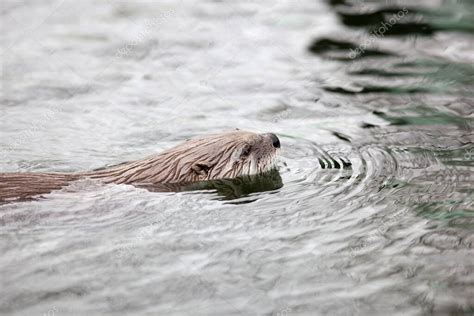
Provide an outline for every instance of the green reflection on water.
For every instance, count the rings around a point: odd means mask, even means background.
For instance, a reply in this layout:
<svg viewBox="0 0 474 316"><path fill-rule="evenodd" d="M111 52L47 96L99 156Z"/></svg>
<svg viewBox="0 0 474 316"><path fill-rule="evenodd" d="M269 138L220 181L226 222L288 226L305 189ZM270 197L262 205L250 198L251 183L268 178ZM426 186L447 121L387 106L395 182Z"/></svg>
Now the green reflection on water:
<svg viewBox="0 0 474 316"><path fill-rule="evenodd" d="M383 112L375 111L374 114L384 119L394 125L443 125L454 124L463 129L467 129L472 125L474 121L473 119L459 116L449 113L440 111L434 108L422 105L414 106L407 108L390 110L393 114L401 112L404 115L397 116L388 114Z"/></svg>
<svg viewBox="0 0 474 316"><path fill-rule="evenodd" d="M445 200L447 201L439 201L427 203L423 203L416 206L415 210L416 214L430 220L436 220L436 226L459 227L469 229L474 229L474 210L464 209L461 204L465 201ZM463 221L455 221L452 219L463 219ZM458 205L461 208L457 208Z"/></svg>

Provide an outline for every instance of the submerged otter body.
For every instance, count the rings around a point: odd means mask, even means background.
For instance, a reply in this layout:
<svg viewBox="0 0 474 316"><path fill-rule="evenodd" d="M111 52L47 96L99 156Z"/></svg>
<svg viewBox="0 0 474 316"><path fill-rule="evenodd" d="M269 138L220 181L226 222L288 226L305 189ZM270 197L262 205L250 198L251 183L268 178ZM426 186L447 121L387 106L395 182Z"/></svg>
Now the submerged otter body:
<svg viewBox="0 0 474 316"><path fill-rule="evenodd" d="M238 130L191 139L177 146L160 153L139 160L88 172L72 173L0 173L0 201L26 199L62 188L72 181L84 178L96 179L106 183L141 185L189 183L211 180L224 179L230 179L241 176L260 174L270 170L275 166L275 162L280 143L276 135L272 134L260 134Z"/></svg>

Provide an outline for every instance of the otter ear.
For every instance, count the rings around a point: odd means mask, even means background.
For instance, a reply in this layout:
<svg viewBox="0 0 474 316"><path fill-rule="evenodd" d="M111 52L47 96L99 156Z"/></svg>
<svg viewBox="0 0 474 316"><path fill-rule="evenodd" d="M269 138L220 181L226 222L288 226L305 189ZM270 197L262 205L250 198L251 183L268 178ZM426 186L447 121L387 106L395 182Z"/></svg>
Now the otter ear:
<svg viewBox="0 0 474 316"><path fill-rule="evenodd" d="M205 176L209 173L207 172L216 164L211 163L207 161L199 161L192 164L191 168L195 173L199 175Z"/></svg>

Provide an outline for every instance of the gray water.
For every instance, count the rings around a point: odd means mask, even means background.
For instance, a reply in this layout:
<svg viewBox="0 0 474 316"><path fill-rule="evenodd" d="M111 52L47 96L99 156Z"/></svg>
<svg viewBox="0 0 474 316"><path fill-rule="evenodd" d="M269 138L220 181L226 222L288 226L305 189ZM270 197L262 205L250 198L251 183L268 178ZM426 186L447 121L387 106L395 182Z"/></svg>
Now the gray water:
<svg viewBox="0 0 474 316"><path fill-rule="evenodd" d="M1 23L0 171L71 171L88 170L143 157L170 147L187 138L235 128L278 134L283 149L278 165L282 188L258 188L251 193L240 190L234 197L210 190L161 193L124 185L104 185L84 180L35 200L0 205L0 314L10 315L472 315L474 311L474 212L472 202L474 79L473 2L467 1L338 1L281 1L249 2L227 1L34 1L2 0ZM395 14L397 23L386 25Z"/></svg>

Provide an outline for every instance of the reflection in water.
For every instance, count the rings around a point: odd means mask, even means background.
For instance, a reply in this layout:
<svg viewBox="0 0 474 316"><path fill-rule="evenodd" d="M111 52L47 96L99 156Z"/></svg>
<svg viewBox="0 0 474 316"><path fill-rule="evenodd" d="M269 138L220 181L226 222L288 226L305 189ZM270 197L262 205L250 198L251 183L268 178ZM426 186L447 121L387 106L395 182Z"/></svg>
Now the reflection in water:
<svg viewBox="0 0 474 316"><path fill-rule="evenodd" d="M67 1L56 3L6 1L1 13L5 16L2 58L3 66L0 125L0 171L78 171L132 160L157 152L191 136L236 128L277 133L281 141L282 156L277 171L261 176L168 188L102 184L80 181L35 201L0 205L1 288L0 313L16 315L48 314L139 315L465 315L472 314L472 250L474 242L473 178L473 11L473 1L355 1L341 0L261 2L204 1L198 5L190 2ZM25 24L31 22L34 31L24 34Z"/></svg>
<svg viewBox="0 0 474 316"><path fill-rule="evenodd" d="M332 59L337 60L346 61L351 60L355 58L374 57L380 57L394 55L393 53L381 51L376 49L365 49L363 54L357 54L351 55L349 52L356 51L358 47L356 44L346 41L322 38L313 42L309 48L311 52L322 56L323 57Z"/></svg>
<svg viewBox="0 0 474 316"><path fill-rule="evenodd" d="M391 26L385 30L384 35L392 35L405 36L413 34L426 35L433 35L433 33L441 31L454 31L470 33L474 31L474 25L472 22L474 18L473 8L474 8L472 1L467 0L455 1L442 1L440 6L435 9L425 8L409 1L388 1L385 3L374 3L371 1L362 1L355 3L343 0L332 1L328 1L334 8L342 23L349 27L362 27L366 28L368 32L376 32L381 25L387 25ZM392 22L396 19L396 23Z"/></svg>
<svg viewBox="0 0 474 316"><path fill-rule="evenodd" d="M283 186L282 180L278 170L274 169L266 173L259 175L244 176L231 179L224 179L184 184L164 184L146 185L138 186L154 192L169 192L192 191L209 191L216 194L219 198L219 200L232 200L246 197L254 193L277 190ZM246 200L246 202L250 202L253 200Z"/></svg>

